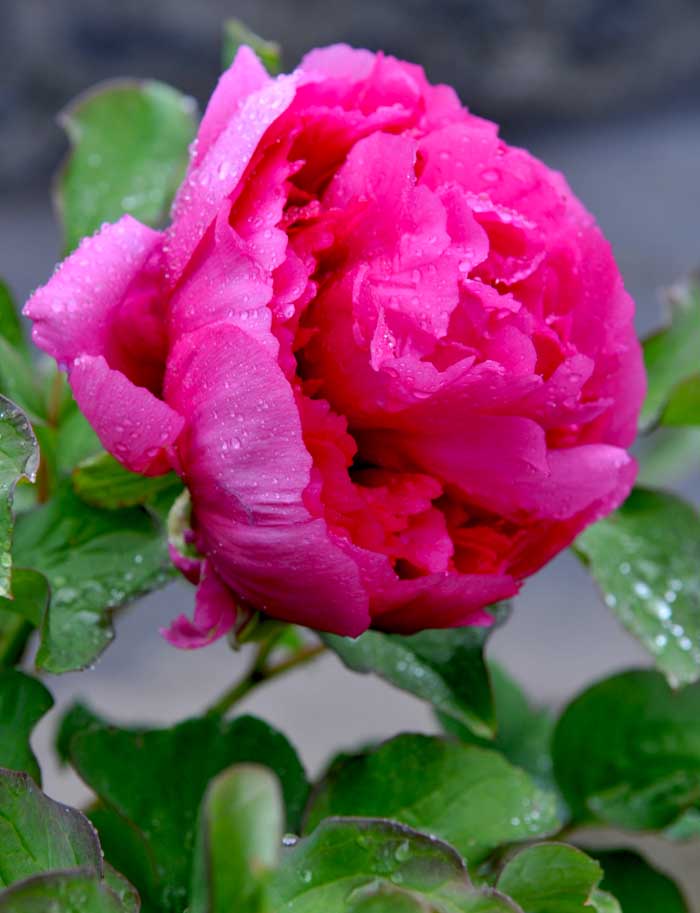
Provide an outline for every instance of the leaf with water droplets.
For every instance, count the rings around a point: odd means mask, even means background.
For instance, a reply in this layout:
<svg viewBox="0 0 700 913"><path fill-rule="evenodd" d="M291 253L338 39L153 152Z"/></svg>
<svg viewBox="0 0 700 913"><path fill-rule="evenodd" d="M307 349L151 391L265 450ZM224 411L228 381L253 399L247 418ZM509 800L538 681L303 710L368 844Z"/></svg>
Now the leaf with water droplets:
<svg viewBox="0 0 700 913"><path fill-rule="evenodd" d="M599 861L603 868L604 874L601 886L616 897L625 913L689 913L689 909L679 889L669 877L654 868L641 856L631 851L626 850L588 851Z"/></svg>
<svg viewBox="0 0 700 913"><path fill-rule="evenodd" d="M587 565L604 594L605 601L629 631L638 638L673 685L692 683L700 678L700 516L692 506L676 496L658 491L636 489L617 512L586 530L576 541L575 549Z"/></svg>
<svg viewBox="0 0 700 913"><path fill-rule="evenodd" d="M168 556L164 531L151 515L139 508L106 511L90 507L77 497L66 482L51 501L38 510L23 516L18 521L15 540L15 553L18 563L32 566L45 575L51 587L51 603L42 625L40 646L37 655L37 666L55 674L89 666L113 639L110 612L141 594L166 584L173 572Z"/></svg>
<svg viewBox="0 0 700 913"><path fill-rule="evenodd" d="M101 801L101 809L94 817L107 858L129 878L149 906L168 913L180 913L187 906L199 807L211 779L234 764L262 764L278 776L286 809L286 828L295 829L308 794L308 783L295 751L283 734L252 716L226 721L215 715L185 721L169 729L120 729L109 725L81 707L64 722L60 743L76 770ZM222 785L216 799L224 802L226 790Z"/></svg>
<svg viewBox="0 0 700 913"><path fill-rule="evenodd" d="M394 821L368 818L330 818L319 825L311 835L298 842L284 853L281 865L272 877L270 887L270 910L292 913L409 913L523 913L518 906L500 893L488 888L477 888L471 884L464 863L456 851L446 843Z"/></svg>
<svg viewBox="0 0 700 913"><path fill-rule="evenodd" d="M74 250L81 238L93 234L104 221L113 222L127 212L150 226L158 227L166 215L173 196L184 175L188 159L188 148L196 133L196 107L193 100L164 84L154 81L114 80L100 85L75 100L61 115L61 121L71 141L72 149L56 180L55 193L57 209L64 227L66 250Z"/></svg>
<svg viewBox="0 0 700 913"><path fill-rule="evenodd" d="M555 776L576 823L601 822L634 830L661 830L673 824L689 809L697 806L700 793L700 684L693 684L675 693L660 674L652 670L637 670L619 674L595 684L575 699L565 710L555 728L552 749Z"/></svg>
<svg viewBox="0 0 700 913"><path fill-rule="evenodd" d="M453 717L439 712L438 717L445 731L466 743L493 749L501 753L512 763L528 772L540 786L550 789L554 788L549 747L554 721L552 713L547 709L532 706L520 688L499 665L489 662L489 666L495 703L496 717L496 736L491 741L474 736L473 732Z"/></svg>
<svg viewBox="0 0 700 913"><path fill-rule="evenodd" d="M352 671L377 674L392 684L432 704L436 709L469 727L477 736L492 738L495 731L495 716L489 676L483 654L486 641L495 628L504 621L508 613L508 605L500 604L490 608L495 620L494 627L468 627L446 630L431 630L408 636L369 631L355 639L326 634L322 635L323 640Z"/></svg>
<svg viewBox="0 0 700 913"><path fill-rule="evenodd" d="M38 467L39 457L37 441L28 419L16 405L0 395L0 597L11 597L11 580L12 560L11 553L13 526L12 505L15 488L19 480L23 478L33 481Z"/></svg>
<svg viewBox="0 0 700 913"><path fill-rule="evenodd" d="M603 874L600 864L575 847L559 843L544 843L527 847L509 860L498 878L497 887L518 902L526 913L584 913L590 911L621 913L620 908L614 898L597 890Z"/></svg>
<svg viewBox="0 0 700 913"><path fill-rule="evenodd" d="M251 48L271 75L277 75L281 70L281 48L278 42L265 39L259 36L238 19L232 18L225 21L223 29L222 62L224 69L228 68L233 61L240 47L245 45Z"/></svg>
<svg viewBox="0 0 700 913"><path fill-rule="evenodd" d="M648 390L640 420L641 427L646 430L659 420L666 404L676 387L690 377L697 374L700 349L700 279L693 277L669 290L668 296L671 307L671 317L668 327L654 334L644 342L644 356L648 379Z"/></svg>
<svg viewBox="0 0 700 913"><path fill-rule="evenodd" d="M549 835L559 826L555 795L537 787L527 774L511 765L498 753L440 738L405 733L367 753L349 757L334 765L313 796L307 812L305 831L311 830L324 818L333 815L394 818L411 827L434 834L452 844L471 865L481 863L499 846Z"/></svg>
<svg viewBox="0 0 700 913"><path fill-rule="evenodd" d="M0 913L70 913L138 913L140 908L137 897L132 893L124 891L117 892L108 881L84 871L63 871L32 877L0 893Z"/></svg>
<svg viewBox="0 0 700 913"><path fill-rule="evenodd" d="M53 700L49 692L41 682L14 669L0 670L0 767L28 773L36 782L41 782L41 778L39 766L30 746L30 738L32 731L38 722L49 710L53 705Z"/></svg>
<svg viewBox="0 0 700 913"><path fill-rule="evenodd" d="M264 913L267 909L265 896L267 876L276 865L282 846L285 813L279 782L268 768L250 764L232 766L210 782L201 805L189 908L190 913Z"/></svg>

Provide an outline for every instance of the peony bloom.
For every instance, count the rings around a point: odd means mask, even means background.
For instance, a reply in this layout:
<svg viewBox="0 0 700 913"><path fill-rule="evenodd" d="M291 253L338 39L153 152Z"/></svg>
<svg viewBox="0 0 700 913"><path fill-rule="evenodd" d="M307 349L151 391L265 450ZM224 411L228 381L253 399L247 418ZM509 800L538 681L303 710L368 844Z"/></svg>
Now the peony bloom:
<svg viewBox="0 0 700 913"><path fill-rule="evenodd" d="M633 303L625 292L608 243L560 174L499 139L496 126L466 111L448 86L430 86L420 68L380 54L338 46L311 52L294 73L271 80L250 49L242 48L209 102L168 229L159 233L126 216L85 241L27 305L36 343L66 367L75 397L108 450L132 471L153 476L175 468L189 489L192 503L190 540L200 559L174 558L199 585L193 621L181 616L165 635L180 647L205 644L234 626L237 605L248 604L280 619L354 637L370 626L397 633L489 622L485 606L516 593L522 581L626 497L636 472L628 452L645 386L640 351L632 326Z"/></svg>

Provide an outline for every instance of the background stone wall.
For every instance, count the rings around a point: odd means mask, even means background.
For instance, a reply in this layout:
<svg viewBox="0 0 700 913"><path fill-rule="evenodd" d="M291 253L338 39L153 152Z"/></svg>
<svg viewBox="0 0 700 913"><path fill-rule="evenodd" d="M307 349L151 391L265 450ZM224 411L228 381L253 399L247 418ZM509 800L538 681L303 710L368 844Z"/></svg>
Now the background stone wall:
<svg viewBox="0 0 700 913"><path fill-rule="evenodd" d="M294 0L2 0L0 112L0 187L36 179L52 167L61 148L61 138L51 118L76 93L99 80L123 74L150 76L168 81L200 99L207 97L217 74L217 49L221 23L228 16L238 16L263 36L281 40L291 67L309 46L341 41L384 50L423 62L434 81L451 81L472 109L508 123L588 117L605 112L640 109L696 93L700 82L700 2L693 0Z"/></svg>

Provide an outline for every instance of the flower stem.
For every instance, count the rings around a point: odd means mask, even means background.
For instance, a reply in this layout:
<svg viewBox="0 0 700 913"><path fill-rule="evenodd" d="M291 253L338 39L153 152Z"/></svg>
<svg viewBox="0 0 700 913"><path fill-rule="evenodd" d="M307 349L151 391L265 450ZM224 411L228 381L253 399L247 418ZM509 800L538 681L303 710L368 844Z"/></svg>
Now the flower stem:
<svg viewBox="0 0 700 913"><path fill-rule="evenodd" d="M323 644L314 644L303 647L286 659L273 665L267 665L267 659L276 646L276 638L272 638L259 646L254 660L244 677L221 695L206 711L207 715L225 715L229 710L258 686L280 676L293 669L310 663L324 652L326 648Z"/></svg>

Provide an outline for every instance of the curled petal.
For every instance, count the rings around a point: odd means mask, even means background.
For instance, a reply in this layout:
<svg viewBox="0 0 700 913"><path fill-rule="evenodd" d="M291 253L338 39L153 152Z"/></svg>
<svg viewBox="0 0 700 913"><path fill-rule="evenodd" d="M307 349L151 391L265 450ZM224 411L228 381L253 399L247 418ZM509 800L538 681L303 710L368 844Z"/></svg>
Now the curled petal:
<svg viewBox="0 0 700 913"><path fill-rule="evenodd" d="M196 593L194 616L191 620L184 614L177 617L168 628L161 629L162 636L172 644L182 649L194 649L206 646L227 633L241 620L239 610L233 594L223 583L213 570L209 562L205 562L202 578Z"/></svg>
<svg viewBox="0 0 700 913"><path fill-rule="evenodd" d="M184 426L184 418L145 388L136 386L121 373L110 368L102 356L81 356L74 363L69 372L70 384L78 406L95 430L104 447L131 471L151 476L165 473L172 468L168 452Z"/></svg>
<svg viewBox="0 0 700 913"><path fill-rule="evenodd" d="M161 235L129 216L124 216L117 223L106 225L94 236L84 239L79 248L66 259L47 284L36 291L25 307L24 314L34 322L33 339L37 346L51 355L61 364L68 364L80 355L107 355L115 315L133 281L140 275L148 259L160 243Z"/></svg>

